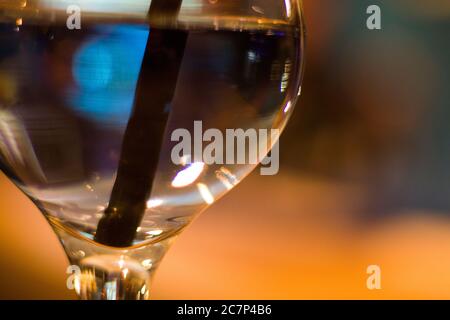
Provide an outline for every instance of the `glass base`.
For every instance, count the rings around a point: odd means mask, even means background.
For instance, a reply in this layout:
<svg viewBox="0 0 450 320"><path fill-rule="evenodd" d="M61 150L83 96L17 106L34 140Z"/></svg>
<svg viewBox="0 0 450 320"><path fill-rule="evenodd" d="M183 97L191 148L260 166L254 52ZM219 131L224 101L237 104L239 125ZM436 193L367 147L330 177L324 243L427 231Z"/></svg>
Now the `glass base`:
<svg viewBox="0 0 450 320"><path fill-rule="evenodd" d="M174 237L169 238L156 243L140 245L135 247L121 248L115 248L102 245L84 238L58 225L51 224L57 234L63 246L71 265L67 269L68 276L67 285L68 289L74 289L80 298L84 300L149 300L152 279L159 264L173 241Z"/></svg>

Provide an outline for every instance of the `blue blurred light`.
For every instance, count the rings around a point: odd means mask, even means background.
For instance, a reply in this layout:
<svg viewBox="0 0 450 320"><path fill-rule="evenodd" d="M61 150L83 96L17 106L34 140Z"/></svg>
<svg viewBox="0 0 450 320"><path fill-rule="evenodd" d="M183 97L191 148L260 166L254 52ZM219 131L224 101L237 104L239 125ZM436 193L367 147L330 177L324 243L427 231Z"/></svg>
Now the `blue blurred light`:
<svg viewBox="0 0 450 320"><path fill-rule="evenodd" d="M94 42L85 44L75 55L73 66L73 75L81 90L88 90L95 91L107 87L112 77L112 67L113 61L111 54L108 49L104 44L94 41Z"/></svg>
<svg viewBox="0 0 450 320"><path fill-rule="evenodd" d="M122 25L118 26L104 26L95 28L95 35L78 49L73 58L72 71L75 85L68 89L67 102L72 108L82 115L96 121L126 123L132 110L135 92L144 53L149 34L149 29L137 26Z"/></svg>

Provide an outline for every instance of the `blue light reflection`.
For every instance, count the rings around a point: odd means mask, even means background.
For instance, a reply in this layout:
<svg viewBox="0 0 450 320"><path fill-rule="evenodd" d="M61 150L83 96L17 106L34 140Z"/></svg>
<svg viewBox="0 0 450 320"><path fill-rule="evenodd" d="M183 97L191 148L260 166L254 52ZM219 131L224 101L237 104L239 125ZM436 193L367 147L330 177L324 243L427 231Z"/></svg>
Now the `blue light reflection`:
<svg viewBox="0 0 450 320"><path fill-rule="evenodd" d="M67 96L67 103L80 114L92 120L104 122L126 123L131 112L137 83L144 53L149 34L149 29L141 26L119 25L121 26L104 26L95 28L95 36L86 41L73 56L72 71L75 84L69 88Z"/></svg>

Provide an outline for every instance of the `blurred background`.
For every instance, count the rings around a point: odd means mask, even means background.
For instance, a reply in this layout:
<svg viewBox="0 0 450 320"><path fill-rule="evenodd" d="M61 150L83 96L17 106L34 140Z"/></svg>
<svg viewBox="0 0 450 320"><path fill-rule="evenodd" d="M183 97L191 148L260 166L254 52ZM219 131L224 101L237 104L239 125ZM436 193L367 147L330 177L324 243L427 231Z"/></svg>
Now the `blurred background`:
<svg viewBox="0 0 450 320"><path fill-rule="evenodd" d="M304 0L307 35L307 63L301 98L281 140L281 170L277 176L261 176L256 172L210 208L181 235L162 263L155 280L153 299L315 299L450 298L450 72L448 32L450 28L450 2L446 0L400 0L392 1L340 0ZM74 299L76 294L66 288L66 257L51 228L31 202L1 174L0 179L0 299ZM366 27L366 7L377 3L382 9L382 31L369 31ZM381 267L381 290L368 290L366 268L373 264Z"/></svg>

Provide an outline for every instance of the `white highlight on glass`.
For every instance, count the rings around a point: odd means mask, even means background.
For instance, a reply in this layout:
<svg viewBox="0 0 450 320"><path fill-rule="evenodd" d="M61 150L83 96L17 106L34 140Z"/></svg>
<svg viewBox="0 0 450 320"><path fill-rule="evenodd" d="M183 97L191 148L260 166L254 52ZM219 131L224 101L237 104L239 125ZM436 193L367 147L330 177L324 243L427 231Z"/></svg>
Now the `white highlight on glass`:
<svg viewBox="0 0 450 320"><path fill-rule="evenodd" d="M150 259L146 259L141 262L141 263L144 268L148 270L149 269L152 267L152 260Z"/></svg>
<svg viewBox="0 0 450 320"><path fill-rule="evenodd" d="M253 5L252 8L252 10L259 14L264 14L264 11L261 7Z"/></svg>
<svg viewBox="0 0 450 320"><path fill-rule="evenodd" d="M161 199L151 199L147 201L146 205L147 209L155 208L163 204L164 201Z"/></svg>
<svg viewBox="0 0 450 320"><path fill-rule="evenodd" d="M283 111L285 113L286 113L290 110L292 105L290 101L286 104L286 105Z"/></svg>
<svg viewBox="0 0 450 320"><path fill-rule="evenodd" d="M159 229L157 230L151 230L146 232L146 234L153 236L157 236L163 233L163 230L159 230Z"/></svg>
<svg viewBox="0 0 450 320"><path fill-rule="evenodd" d="M125 261L124 263L124 259L122 255L120 259L118 262L119 268L122 269L123 269Z"/></svg>
<svg viewBox="0 0 450 320"><path fill-rule="evenodd" d="M144 284L140 291L140 292L143 296L147 291L146 285Z"/></svg>
<svg viewBox="0 0 450 320"><path fill-rule="evenodd" d="M212 204L214 202L214 198L208 187L204 184L202 183L198 183L197 186L198 189L200 194L205 202L208 204Z"/></svg>
<svg viewBox="0 0 450 320"><path fill-rule="evenodd" d="M204 169L205 165L203 162L194 162L185 169L177 173L175 177L172 182L172 186L176 188L184 187L189 185L196 181L201 174Z"/></svg>
<svg viewBox="0 0 450 320"><path fill-rule="evenodd" d="M287 17L290 18L291 16L291 4L290 0L285 0L286 12Z"/></svg>

